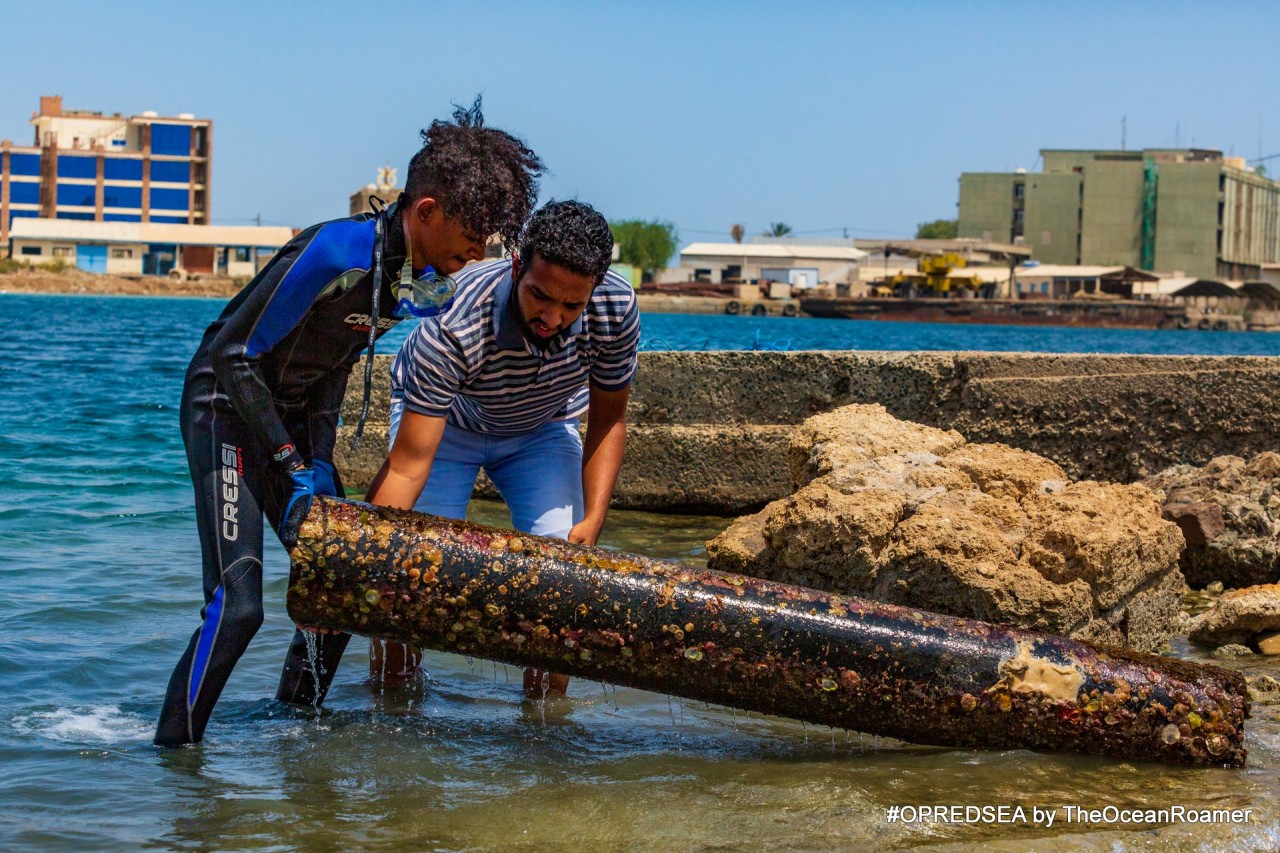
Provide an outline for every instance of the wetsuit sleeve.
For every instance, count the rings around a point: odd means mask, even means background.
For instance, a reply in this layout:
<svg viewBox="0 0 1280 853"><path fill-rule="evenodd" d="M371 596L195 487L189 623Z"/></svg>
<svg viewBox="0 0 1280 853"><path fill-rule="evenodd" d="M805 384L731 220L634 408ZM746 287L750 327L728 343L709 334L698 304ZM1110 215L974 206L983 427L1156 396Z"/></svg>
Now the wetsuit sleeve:
<svg viewBox="0 0 1280 853"><path fill-rule="evenodd" d="M227 318L212 342L211 355L213 370L237 412L281 466L287 468L303 461L274 406L273 391L262 369L262 359L303 320L328 282L342 273L358 243L367 252L373 243L356 222L338 221L308 229L288 243L246 288L246 297Z"/></svg>

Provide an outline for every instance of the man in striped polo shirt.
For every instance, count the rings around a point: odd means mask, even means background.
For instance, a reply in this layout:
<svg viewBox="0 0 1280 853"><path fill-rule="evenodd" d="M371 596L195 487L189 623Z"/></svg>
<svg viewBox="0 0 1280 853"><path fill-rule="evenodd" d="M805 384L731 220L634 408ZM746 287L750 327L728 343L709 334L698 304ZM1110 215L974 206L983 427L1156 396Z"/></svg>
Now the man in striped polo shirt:
<svg viewBox="0 0 1280 853"><path fill-rule="evenodd" d="M626 435L625 412L636 367L640 325L635 293L629 283L608 270L614 242L605 218L584 202L550 202L533 215L523 231L515 258L472 265L459 274L454 306L437 316L425 319L409 336L392 366L391 451L368 491L369 502L463 519L480 468L484 469L510 508L514 526L521 531L591 545L597 543L623 457ZM389 644L375 647L371 675L413 672L417 654ZM525 690L532 695L563 695L569 678L526 669ZM578 418L587 414L586 440L580 439Z"/></svg>

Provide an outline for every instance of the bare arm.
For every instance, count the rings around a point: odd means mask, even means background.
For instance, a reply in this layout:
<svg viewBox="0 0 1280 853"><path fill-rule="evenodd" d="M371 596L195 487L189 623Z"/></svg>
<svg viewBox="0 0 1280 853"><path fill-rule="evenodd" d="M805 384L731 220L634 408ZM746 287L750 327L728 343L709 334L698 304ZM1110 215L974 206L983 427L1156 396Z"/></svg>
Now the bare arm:
<svg viewBox="0 0 1280 853"><path fill-rule="evenodd" d="M583 468L584 518L569 532L568 541L591 545L596 543L605 521L610 500L624 456L626 437L626 412L630 391L629 386L617 391L604 391L593 385L590 390L590 398L583 452Z"/></svg>
<svg viewBox="0 0 1280 853"><path fill-rule="evenodd" d="M369 503L403 509L411 509L424 488L445 427L445 418L429 416L406 410L403 414L395 440L390 452L369 488L366 499Z"/></svg>
<svg viewBox="0 0 1280 853"><path fill-rule="evenodd" d="M424 488L445 427L446 418L423 415L405 409L391 451L370 486L366 498L369 503L411 510ZM395 643L373 643L370 654L370 678L383 680L387 685L398 686L417 669L421 654L415 649Z"/></svg>

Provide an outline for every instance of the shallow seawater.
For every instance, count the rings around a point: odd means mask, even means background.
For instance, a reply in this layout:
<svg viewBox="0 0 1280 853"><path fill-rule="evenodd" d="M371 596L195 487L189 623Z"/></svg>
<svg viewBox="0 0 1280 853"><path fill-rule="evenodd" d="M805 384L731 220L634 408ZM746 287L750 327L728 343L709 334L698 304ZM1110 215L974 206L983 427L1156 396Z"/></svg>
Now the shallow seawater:
<svg viewBox="0 0 1280 853"><path fill-rule="evenodd" d="M233 675L200 747L160 752L149 744L161 693L199 615L199 555L176 409L183 371L200 331L220 306L199 300L0 297L10 327L0 346L0 493L0 850L256 849L612 850L657 849L734 851L928 848L944 850L1280 850L1280 707L1257 707L1248 728L1249 766L1242 770L1194 769L1027 751L979 752L918 747L575 679L568 703L524 703L518 669L446 654L426 655L427 676L416 689L381 695L367 688L366 643L354 640L324 711L287 707L271 701L291 628L284 610L286 558L273 543L265 559L267 621ZM606 545L696 564L725 519L614 512L604 537ZM1248 823L1067 823L1065 807L1253 809ZM890 808L926 805L1025 808L1027 823L889 822ZM1255 657L1225 662L1251 673L1280 674L1272 660ZM505 524L502 506L476 501L473 519ZM1031 824L1033 807L1058 809L1053 826ZM1182 641L1173 648L1177 657L1212 661Z"/></svg>

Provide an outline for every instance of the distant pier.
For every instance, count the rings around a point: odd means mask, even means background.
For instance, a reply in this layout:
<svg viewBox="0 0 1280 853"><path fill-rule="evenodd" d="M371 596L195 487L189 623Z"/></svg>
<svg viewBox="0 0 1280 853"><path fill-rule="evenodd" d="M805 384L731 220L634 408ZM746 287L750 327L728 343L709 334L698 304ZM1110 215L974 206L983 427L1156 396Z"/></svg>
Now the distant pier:
<svg viewBox="0 0 1280 853"><path fill-rule="evenodd" d="M1277 312L1260 312L1250 319L1235 313L1206 313L1181 304L1112 300L1036 300L986 299L802 297L784 299L648 293L638 293L639 310L648 313L807 317L918 322L1138 329L1192 329L1206 331L1280 330L1280 316L1272 316Z"/></svg>

